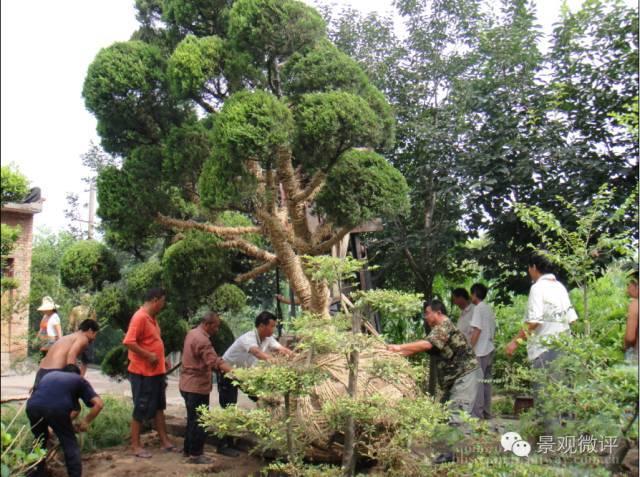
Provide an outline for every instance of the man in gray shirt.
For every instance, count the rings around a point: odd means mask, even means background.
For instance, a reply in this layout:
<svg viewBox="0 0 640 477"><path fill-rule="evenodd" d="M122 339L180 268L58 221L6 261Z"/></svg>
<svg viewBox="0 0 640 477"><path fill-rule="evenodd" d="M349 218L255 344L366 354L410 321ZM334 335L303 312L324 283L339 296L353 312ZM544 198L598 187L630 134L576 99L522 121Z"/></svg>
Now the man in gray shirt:
<svg viewBox="0 0 640 477"><path fill-rule="evenodd" d="M481 368L483 376L482 381L479 382L479 386L472 414L472 416L482 419L489 419L491 416L491 406L492 390L491 383L487 381L492 380L492 365L495 353L494 339L496 327L496 320L494 312L489 305L484 302L487 292L487 287L479 283L477 283L471 286L471 301L475 305L471 321L471 330L470 343L475 353Z"/></svg>

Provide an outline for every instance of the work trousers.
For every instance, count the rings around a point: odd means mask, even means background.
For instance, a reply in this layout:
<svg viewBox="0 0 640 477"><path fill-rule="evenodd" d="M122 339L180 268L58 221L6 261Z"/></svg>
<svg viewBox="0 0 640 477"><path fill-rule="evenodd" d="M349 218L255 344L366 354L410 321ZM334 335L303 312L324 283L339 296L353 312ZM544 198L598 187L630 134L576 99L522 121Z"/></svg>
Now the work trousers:
<svg viewBox="0 0 640 477"><path fill-rule="evenodd" d="M206 435L205 429L198 423L198 416L197 407L204 405L208 408L209 404L209 395L180 391L184 399L187 412L187 425L184 443L184 454L190 456L198 456L203 454Z"/></svg>
<svg viewBox="0 0 640 477"><path fill-rule="evenodd" d="M31 407L27 406L26 412L30 422L33 435L37 439L42 439L42 448L46 449L49 436L48 427L52 428L58 438L63 451L68 475L70 477L82 477L82 469L81 452L77 441L69 413L40 407ZM47 475L44 459L38 465L29 475L32 477L46 477Z"/></svg>

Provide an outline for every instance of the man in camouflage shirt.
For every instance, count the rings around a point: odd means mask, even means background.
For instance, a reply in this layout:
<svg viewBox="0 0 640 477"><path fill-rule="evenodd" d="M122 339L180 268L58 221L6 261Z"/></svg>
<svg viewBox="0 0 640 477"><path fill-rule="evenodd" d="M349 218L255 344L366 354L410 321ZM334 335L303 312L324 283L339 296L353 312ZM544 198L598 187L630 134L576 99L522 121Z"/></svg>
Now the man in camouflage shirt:
<svg viewBox="0 0 640 477"><path fill-rule="evenodd" d="M449 402L451 407L471 413L477 391L475 387L482 376L475 354L464 336L448 318L444 304L437 300L433 300L430 304L425 304L424 311L425 320L431 329L429 335L423 340L397 345L387 345L388 350L405 356L409 356L419 352L426 352L431 351L437 358L437 372L440 386L443 391L442 402Z"/></svg>
<svg viewBox="0 0 640 477"><path fill-rule="evenodd" d="M431 330L427 337L423 340L397 345L388 345L386 349L404 356L409 356L419 352L431 352L437 358L437 375L439 379L439 383L443 391L442 402L448 402L449 406L453 411L450 423L455 426L462 427L460 417L456 411L464 411L470 414L472 411L482 373L473 350L464 336L448 318L444 304L436 299L429 303L425 303L424 310L424 317ZM454 454L450 451L439 455L433 462L437 464L454 461Z"/></svg>

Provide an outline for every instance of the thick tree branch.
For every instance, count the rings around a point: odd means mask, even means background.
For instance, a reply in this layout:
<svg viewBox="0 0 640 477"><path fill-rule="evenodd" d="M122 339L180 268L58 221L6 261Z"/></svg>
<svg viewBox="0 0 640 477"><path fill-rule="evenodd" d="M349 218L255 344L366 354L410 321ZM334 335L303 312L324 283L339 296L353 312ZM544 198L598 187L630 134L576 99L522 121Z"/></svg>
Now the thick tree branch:
<svg viewBox="0 0 640 477"><path fill-rule="evenodd" d="M239 283L251 280L277 267L278 263L277 259L264 263L243 274L236 276L234 280L235 282Z"/></svg>
<svg viewBox="0 0 640 477"><path fill-rule="evenodd" d="M194 95L192 98L194 101L206 111L211 114L215 113L215 109L202 98L198 96Z"/></svg>
<svg viewBox="0 0 640 477"><path fill-rule="evenodd" d="M324 171L317 171L314 175L308 185L300 192L291 198L295 202L303 202L312 201L317 194L321 189L325 182L327 175Z"/></svg>
<svg viewBox="0 0 640 477"><path fill-rule="evenodd" d="M351 228L343 227L330 238L313 248L312 253L314 255L328 252L332 246L338 243L350 232Z"/></svg>
<svg viewBox="0 0 640 477"><path fill-rule="evenodd" d="M289 240L287 229L280 219L274 215L270 215L263 210L256 210L256 216L260 221L265 229L265 234L269 239L278 258L279 265L286 275L292 288L299 299L304 309L311 309L312 294L309 281L304 272L300 259Z"/></svg>
<svg viewBox="0 0 640 477"><path fill-rule="evenodd" d="M278 175L285 192L287 207L295 236L304 242L310 243L311 239L311 233L308 226L306 215L306 207L304 201L297 201L293 198L301 194L299 183L294 169L292 163L290 151L283 148L278 152L277 165Z"/></svg>
<svg viewBox="0 0 640 477"><path fill-rule="evenodd" d="M277 259L276 255L260 248L243 239L230 239L216 245L221 248L234 249L238 250L252 257L265 261L272 261Z"/></svg>
<svg viewBox="0 0 640 477"><path fill-rule="evenodd" d="M197 222L190 220L184 220L172 218L159 214L156 219L158 223L166 227L177 228L183 230L200 230L214 234L223 237L236 237L239 235L261 233L262 229L258 226L240 227L235 227L215 226L210 224Z"/></svg>

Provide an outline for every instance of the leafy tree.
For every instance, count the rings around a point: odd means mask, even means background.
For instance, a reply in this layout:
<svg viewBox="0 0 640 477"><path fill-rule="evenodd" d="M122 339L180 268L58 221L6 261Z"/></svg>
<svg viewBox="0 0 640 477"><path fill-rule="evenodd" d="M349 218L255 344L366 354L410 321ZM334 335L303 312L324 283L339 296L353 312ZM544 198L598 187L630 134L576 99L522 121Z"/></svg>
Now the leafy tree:
<svg viewBox="0 0 640 477"><path fill-rule="evenodd" d="M638 67L638 9L618 0L587 0L574 13L565 7L561 10L562 18L554 30L549 62L553 65L551 77L552 109L557 116L566 140L559 159L566 179L563 183L562 196L575 203L596 194L601 184L608 182L616 189L616 198L620 203L634 190L637 179L638 154L637 127ZM635 134L632 121L625 121L625 117L632 113L635 104Z"/></svg>
<svg viewBox="0 0 640 477"><path fill-rule="evenodd" d="M338 16L327 7L324 12L330 19L331 36L339 48L356 58L390 100L398 121L395 146L386 156L404 175L410 187L411 212L405 216L397 216L385 224L385 231L370 238L371 255L381 266L379 281L383 284L418 290L431 298L436 272L446 273L454 260L457 243L465 237L458 225L462 214L463 173L459 164L463 131L459 127L466 103L454 95L458 79L467 75L474 64L479 30L483 20L479 2L462 2L452 0L440 2L396 2L395 7L405 23L407 35L402 41L394 35L393 21L372 14L365 16L351 9L345 9Z"/></svg>
<svg viewBox="0 0 640 477"><path fill-rule="evenodd" d="M1 166L0 173L1 206L9 202L20 202L26 196L29 191L29 184L28 179L15 168L10 166Z"/></svg>
<svg viewBox="0 0 640 477"><path fill-rule="evenodd" d="M558 197L558 201L574 215L575 229L565 228L555 215L538 207L518 203L516 210L518 217L539 236L545 249L539 251L553 263L565 270L572 282L582 290L584 319L586 324L586 334L590 332L589 320L588 289L603 268L614 257L635 255L633 231L629 227L617 232L617 225L630 215L637 222L638 214L637 207L638 197L637 192L632 193L619 208L614 205L615 190L604 184L585 211L580 211L563 197Z"/></svg>
<svg viewBox="0 0 640 477"><path fill-rule="evenodd" d="M352 72L360 68L327 42L324 23L316 11L298 1L240 0L230 4L177 0L169 2L137 2L137 8L148 29L129 42L117 43L99 52L89 69L82 92L87 106L98 118L98 129L105 151L124 157L122 167L112 166L101 171L98 178L99 213L107 230L129 245L149 237L167 236L168 230L198 230L217 237L215 247L237 251L259 262L256 267L235 277L240 282L249 280L280 266L304 308L325 313L328 307L328 288L313 286L303 270L300 254L323 255L355 226L373 217L406 209L406 183L400 174L378 155L393 139L393 115L382 95L361 73L353 76L326 74L348 66ZM236 227L217 224L217 216L226 209L245 213L252 224ZM329 196L316 211L323 223L320 227L311 226L309 217L315 201ZM246 238L259 233L265 244L258 246Z"/></svg>
<svg viewBox="0 0 640 477"><path fill-rule="evenodd" d="M100 290L106 282L113 282L119 279L119 267L114 255L105 245L93 240L78 241L67 249L61 259L60 268L62 283L71 289Z"/></svg>

